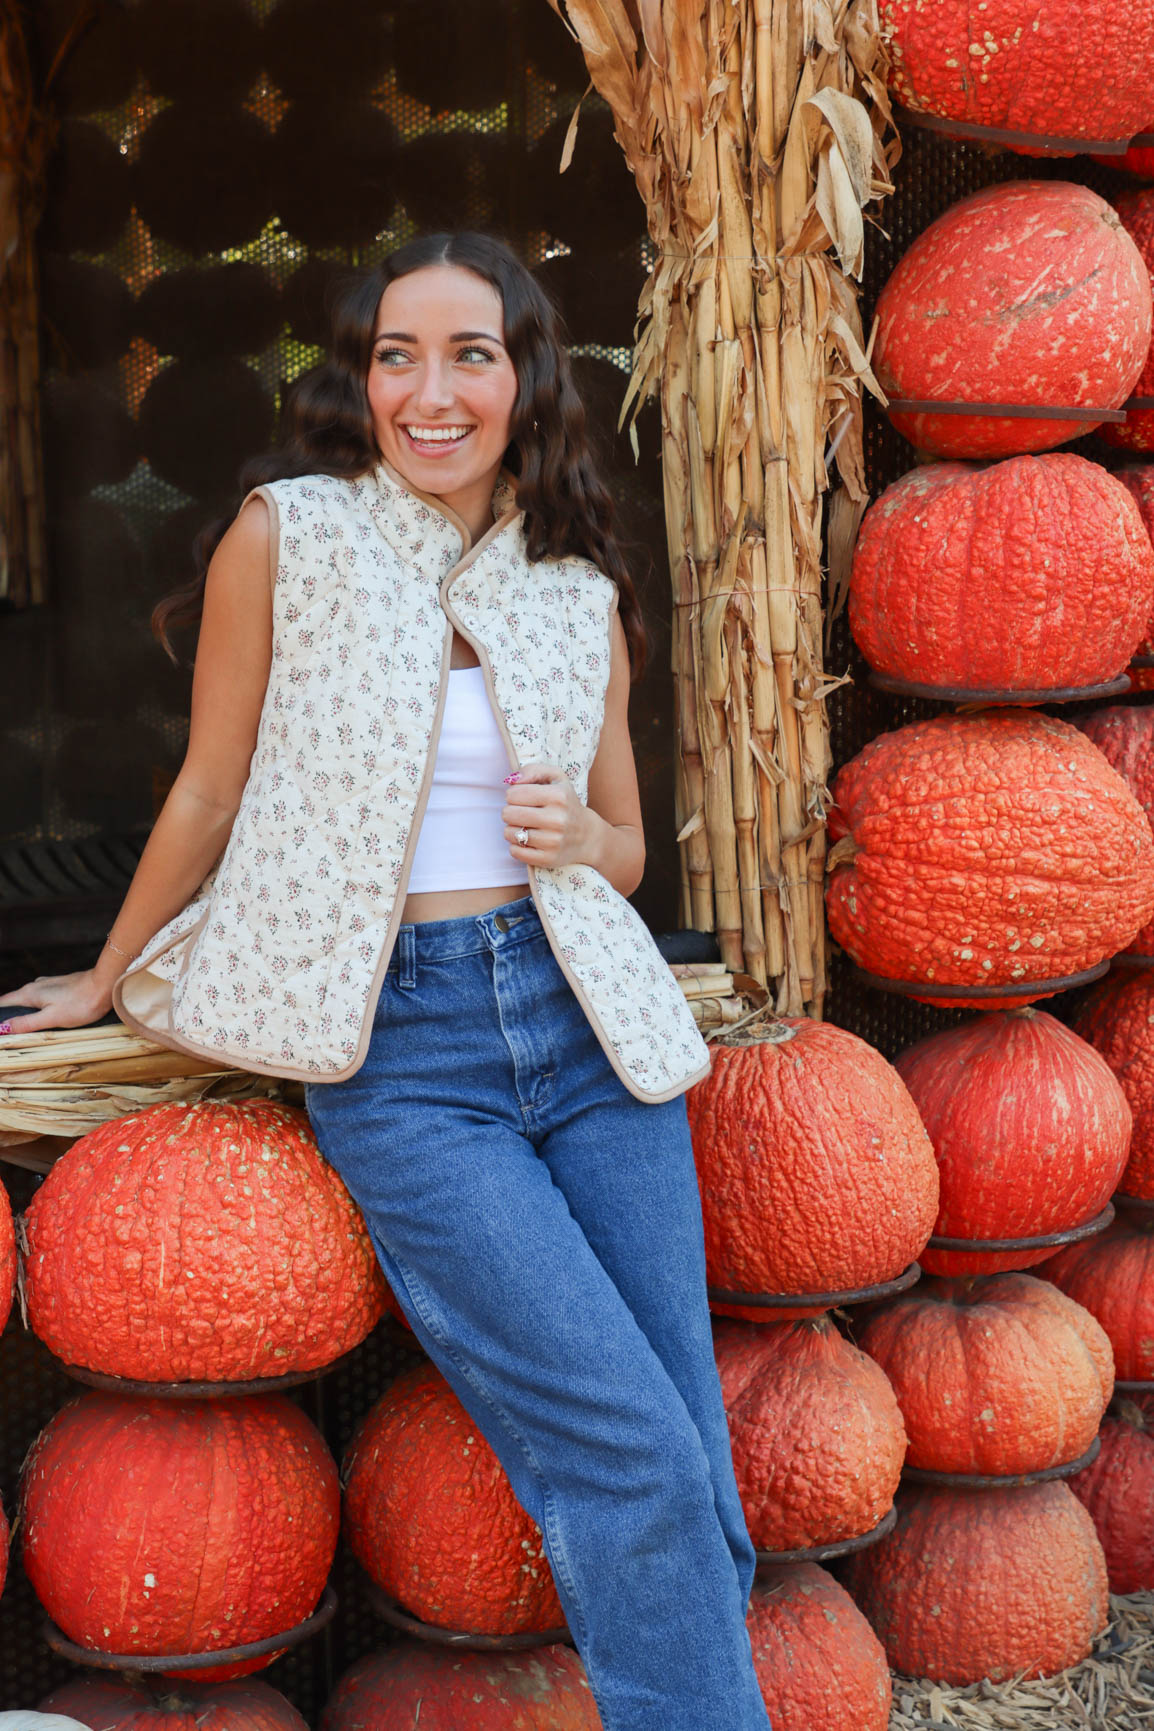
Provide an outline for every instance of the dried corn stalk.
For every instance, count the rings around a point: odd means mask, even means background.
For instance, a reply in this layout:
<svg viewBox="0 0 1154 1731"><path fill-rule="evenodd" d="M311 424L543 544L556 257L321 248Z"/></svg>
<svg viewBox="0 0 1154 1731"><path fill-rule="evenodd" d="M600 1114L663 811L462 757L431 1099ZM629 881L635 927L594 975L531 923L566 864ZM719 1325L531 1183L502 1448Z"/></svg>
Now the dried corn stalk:
<svg viewBox="0 0 1154 1731"><path fill-rule="evenodd" d="M865 204L886 194L897 145L886 95L876 0L548 0L576 35L645 203L657 260L640 299L640 328L627 406L656 393L662 408L665 508L674 601L673 652L679 746L677 797L684 923L716 931L726 966L772 984L777 1010L820 1016L825 983L823 886L829 753L821 636L822 508L831 450L853 509L865 508L860 387L873 388L853 280L862 274Z"/></svg>
<svg viewBox="0 0 1154 1731"><path fill-rule="evenodd" d="M17 606L45 600L45 569L39 407L39 326L38 281L34 235L43 200L47 127L30 67L25 34L28 8L18 0L0 0L0 417L0 599Z"/></svg>

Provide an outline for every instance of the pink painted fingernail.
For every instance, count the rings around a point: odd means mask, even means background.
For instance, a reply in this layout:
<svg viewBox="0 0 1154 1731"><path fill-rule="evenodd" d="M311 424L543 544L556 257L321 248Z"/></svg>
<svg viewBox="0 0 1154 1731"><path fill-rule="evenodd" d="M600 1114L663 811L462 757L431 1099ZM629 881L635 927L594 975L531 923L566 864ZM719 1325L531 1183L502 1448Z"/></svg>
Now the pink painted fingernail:
<svg viewBox="0 0 1154 1731"><path fill-rule="evenodd" d="M504 778L504 785L510 785L519 782L520 776L519 772L515 771Z"/></svg>
<svg viewBox="0 0 1154 1731"><path fill-rule="evenodd" d="M0 1036L9 1034L11 1031L11 1022L4 1022L0 1024Z"/></svg>

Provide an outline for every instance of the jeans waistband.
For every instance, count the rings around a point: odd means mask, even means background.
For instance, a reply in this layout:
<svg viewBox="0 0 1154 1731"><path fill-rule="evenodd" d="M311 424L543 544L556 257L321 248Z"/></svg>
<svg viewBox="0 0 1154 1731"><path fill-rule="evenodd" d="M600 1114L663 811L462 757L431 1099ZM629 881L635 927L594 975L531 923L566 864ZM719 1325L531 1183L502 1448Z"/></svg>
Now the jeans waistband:
<svg viewBox="0 0 1154 1731"><path fill-rule="evenodd" d="M488 909L481 915L401 925L388 971L407 975L421 962L445 961L491 950L507 948L541 935L542 927L531 895Z"/></svg>

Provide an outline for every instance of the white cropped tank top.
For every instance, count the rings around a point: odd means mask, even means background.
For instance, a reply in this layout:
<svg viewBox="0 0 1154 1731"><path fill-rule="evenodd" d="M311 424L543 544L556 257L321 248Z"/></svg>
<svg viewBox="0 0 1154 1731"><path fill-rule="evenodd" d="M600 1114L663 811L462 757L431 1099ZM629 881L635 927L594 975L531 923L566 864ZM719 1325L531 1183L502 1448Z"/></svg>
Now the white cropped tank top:
<svg viewBox="0 0 1154 1731"><path fill-rule="evenodd" d="M408 893L528 885L527 867L510 855L500 814L509 794L503 780L511 767L488 694L481 667L451 668L429 797L419 833L407 888Z"/></svg>

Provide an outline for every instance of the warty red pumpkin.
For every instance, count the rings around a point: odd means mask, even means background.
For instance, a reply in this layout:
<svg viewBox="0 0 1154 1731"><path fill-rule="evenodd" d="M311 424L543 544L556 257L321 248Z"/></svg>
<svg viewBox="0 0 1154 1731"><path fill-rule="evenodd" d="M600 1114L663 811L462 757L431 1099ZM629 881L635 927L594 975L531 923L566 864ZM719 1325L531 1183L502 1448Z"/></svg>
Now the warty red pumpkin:
<svg viewBox="0 0 1154 1731"><path fill-rule="evenodd" d="M754 1293L822 1293L853 1290L892 1279L914 1261L927 1240L938 1205L938 1181L932 1148L909 1094L892 1066L875 1049L843 1029L805 1019L782 1019L749 1043L714 1042L712 1074L689 1091L687 1104L704 1217L708 1281L717 1288ZM733 1312L759 1322L781 1321L791 1313L747 1308Z"/></svg>
<svg viewBox="0 0 1154 1731"><path fill-rule="evenodd" d="M902 104L913 110L999 130L1090 141L1126 139L1143 130L1150 111L1149 65L1154 61L1154 13L1145 0L1111 0L1105 5L1088 6L1075 0L1035 0L1025 9L1019 0L987 0L977 9L966 0L881 0L880 17L890 39L890 88Z"/></svg>
<svg viewBox="0 0 1154 1731"><path fill-rule="evenodd" d="M520 1507L496 1455L439 1371L429 1363L401 1374L362 1421L343 1463L345 1532L354 1554L375 1582L415 1617L440 1627L494 1635L546 1630L563 1626L564 1618L538 1527Z"/></svg>
<svg viewBox="0 0 1154 1731"><path fill-rule="evenodd" d="M1148 536L1154 541L1154 465L1138 464L1115 472L1115 478L1126 487L1137 504ZM1137 691L1154 689L1154 668L1130 667L1131 690ZM1154 612L1153 610L1135 654L1144 656L1154 654Z"/></svg>
<svg viewBox="0 0 1154 1731"><path fill-rule="evenodd" d="M547 1646L525 1653L448 1651L412 1643L399 1643L360 1661L342 1677L322 1716L321 1731L428 1731L600 1731L601 1721L579 1657L567 1646Z"/></svg>
<svg viewBox="0 0 1154 1731"><path fill-rule="evenodd" d="M908 1466L952 1473L1007 1475L1043 1470L1076 1460L1090 1448L1115 1384L1111 1342L1093 1316L1047 1282L1022 1273L1002 1273L984 1279L922 1280L914 1290L873 1308L856 1332L861 1349L877 1361L892 1385L909 1436Z"/></svg>
<svg viewBox="0 0 1154 1731"><path fill-rule="evenodd" d="M60 1410L32 1446L21 1481L25 1568L40 1601L66 1635L81 1646L122 1654L200 1654L287 1633L312 1612L321 1597L335 1550L339 1524L339 1486L336 1467L318 1431L301 1410L281 1395L217 1400L148 1400L91 1392ZM270 1655L195 1672L195 1681L210 1681L260 1670L278 1655Z"/></svg>
<svg viewBox="0 0 1154 1731"><path fill-rule="evenodd" d="M266 1100L233 1104L206 1102L157 1106L102 1126L79 1140L56 1164L27 1210L26 1280L30 1326L60 1359L105 1373L147 1381L242 1380L322 1367L362 1340L383 1312L384 1285L362 1217L335 1171L323 1160L304 1114Z"/></svg>
<svg viewBox="0 0 1154 1731"><path fill-rule="evenodd" d="M1142 256L1154 287L1154 190L1144 189L1124 193L1113 201L1119 216ZM1154 410L1129 409L1125 423L1105 423L1100 432L1107 443L1130 451L1148 452L1154 449ZM1154 398L1154 352L1148 352L1143 369L1133 388L1133 395L1140 398Z"/></svg>
<svg viewBox="0 0 1154 1731"><path fill-rule="evenodd" d="M903 681L976 690L1023 691L1094 685L1124 673L1154 609L1154 548L1129 491L1100 466L1068 453L1013 457L984 469L953 462L924 465L901 477L867 510L854 551L849 599L850 628L865 658L876 671Z"/></svg>
<svg viewBox="0 0 1154 1731"><path fill-rule="evenodd" d="M875 737L836 777L828 828L832 847L827 906L832 935L862 969L898 981L959 989L940 1002L986 1007L965 993L966 985L1022 985L1021 1003L1041 995L1031 985L1080 972L1127 946L1154 913L1154 841L1145 815L1124 782L1086 738L1067 723L1037 714L998 709L978 715L949 714Z"/></svg>
<svg viewBox="0 0 1154 1731"><path fill-rule="evenodd" d="M966 1491L912 1486L899 1494L897 1527L883 1541L848 1560L846 1584L883 1643L891 1667L914 1676L963 1686L983 1678L1000 1681L1019 1674L1029 1677L1052 1674L1084 1659L1107 1621L1109 1606L1105 1561L1090 1516L1064 1483L1046 1482L1025 1487Z"/></svg>
<svg viewBox="0 0 1154 1731"><path fill-rule="evenodd" d="M122 1675L116 1678L92 1675L67 1681L40 1704L40 1711L66 1714L94 1731L309 1731L305 1720L284 1696L260 1679L250 1678L224 1683L175 1682L163 1677L137 1683Z"/></svg>
<svg viewBox="0 0 1154 1731"><path fill-rule="evenodd" d="M919 235L894 269L878 300L873 370L889 398L1021 405L1117 408L1132 392L1147 358L1152 322L1151 285L1145 262L1115 211L1088 188L1061 181L1017 181L993 185L954 204ZM940 456L993 458L1044 450L1086 433L1100 423L1054 418L979 417L890 410L893 425L916 447Z"/></svg>
<svg viewBox="0 0 1154 1731"><path fill-rule="evenodd" d="M1133 1117L1124 1091L1102 1055L1048 1013L1031 1008L989 1014L925 1038L899 1055L895 1064L917 1106L932 1142L942 1183L935 1233L944 1237L981 1240L1015 1239L1043 1235L1082 1225L1099 1214L1117 1188L1128 1159ZM933 1274L980 1274L1030 1266L1047 1258L1050 1249L974 1253L927 1248L921 1266Z"/></svg>
<svg viewBox="0 0 1154 1731"><path fill-rule="evenodd" d="M1122 1213L1101 1237L1063 1248L1041 1266L1039 1273L1094 1315L1108 1336L1113 1347L1116 1375L1119 1381L1154 1381L1154 1221L1141 1221Z"/></svg>
<svg viewBox="0 0 1154 1731"><path fill-rule="evenodd" d="M892 1686L883 1648L854 1601L826 1570L809 1562L761 1571L753 1587L747 1619L755 1669L773 1731L887 1731L892 1703Z"/></svg>
<svg viewBox="0 0 1154 1731"><path fill-rule="evenodd" d="M1101 1450L1096 1460L1069 1480L1070 1488L1088 1510L1104 1550L1110 1589L1115 1595L1154 1591L1154 1412L1133 1400L1121 1400L1115 1413L1105 1419L1101 1428Z"/></svg>
<svg viewBox="0 0 1154 1731"><path fill-rule="evenodd" d="M731 1437L735 1473L750 1536L758 1549L781 1551L834 1543L871 1531L891 1508L906 1452L906 1436L897 1400L884 1371L840 1334L828 1314L813 1320L758 1327L744 1322L719 1323L715 1332L715 1351Z"/></svg>
<svg viewBox="0 0 1154 1731"><path fill-rule="evenodd" d="M1081 1006L1074 1020L1075 1031L1100 1053L1117 1078L1131 1107L1133 1124L1128 1161L1119 1179L1119 1191L1140 1199L1154 1199L1154 977L1144 971L1114 970Z"/></svg>
<svg viewBox="0 0 1154 1731"><path fill-rule="evenodd" d="M14 1223L11 1206L6 1187L0 1183L0 1333L2 1333L10 1315L16 1287L17 1260Z"/></svg>
<svg viewBox="0 0 1154 1731"><path fill-rule="evenodd" d="M1154 827L1154 707L1115 705L1092 712L1077 724L1122 777ZM1130 946L1131 951L1146 955L1154 954L1154 922L1150 922L1138 933Z"/></svg>

